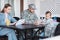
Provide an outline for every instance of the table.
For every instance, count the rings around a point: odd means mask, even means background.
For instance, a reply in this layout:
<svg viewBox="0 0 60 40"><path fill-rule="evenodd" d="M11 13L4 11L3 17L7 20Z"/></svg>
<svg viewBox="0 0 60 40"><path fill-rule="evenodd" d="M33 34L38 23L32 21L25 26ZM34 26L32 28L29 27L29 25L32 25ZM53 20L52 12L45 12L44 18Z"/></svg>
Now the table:
<svg viewBox="0 0 60 40"><path fill-rule="evenodd" d="M25 31L25 40L27 40L26 34L26 30L30 30L37 29L37 28L41 30L42 29L44 29L45 25L39 25L27 24L21 24L23 25L13 26L12 26L0 25L0 27L13 29L21 31Z"/></svg>

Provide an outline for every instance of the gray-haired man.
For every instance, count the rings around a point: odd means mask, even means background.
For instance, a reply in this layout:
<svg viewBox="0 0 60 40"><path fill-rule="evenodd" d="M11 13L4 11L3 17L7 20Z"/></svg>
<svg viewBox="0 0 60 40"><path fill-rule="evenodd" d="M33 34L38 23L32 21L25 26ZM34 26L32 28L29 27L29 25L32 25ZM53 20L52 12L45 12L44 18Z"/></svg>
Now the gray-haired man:
<svg viewBox="0 0 60 40"><path fill-rule="evenodd" d="M37 20L38 19L35 13L36 6L33 4L29 4L28 7L28 9L22 12L22 16L21 14L22 19L25 19L25 23L28 24L35 24L35 23Z"/></svg>
<svg viewBox="0 0 60 40"><path fill-rule="evenodd" d="M25 24L37 24L37 22L36 22L38 19L35 13L36 7L34 4L30 4L28 5L28 9L26 9L26 10L22 12L21 17L23 19L25 19ZM32 35L31 30L30 31L29 29L27 33L31 35L31 33Z"/></svg>

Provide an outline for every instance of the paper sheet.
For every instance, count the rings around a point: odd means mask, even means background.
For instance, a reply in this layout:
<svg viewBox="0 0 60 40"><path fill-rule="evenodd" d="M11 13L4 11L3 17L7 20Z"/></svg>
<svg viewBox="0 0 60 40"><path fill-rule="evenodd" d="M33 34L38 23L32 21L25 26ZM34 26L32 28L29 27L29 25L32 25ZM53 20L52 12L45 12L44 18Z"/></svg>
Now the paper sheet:
<svg viewBox="0 0 60 40"><path fill-rule="evenodd" d="M23 24L25 21L25 19L19 19L21 20L17 21L16 26L19 25Z"/></svg>

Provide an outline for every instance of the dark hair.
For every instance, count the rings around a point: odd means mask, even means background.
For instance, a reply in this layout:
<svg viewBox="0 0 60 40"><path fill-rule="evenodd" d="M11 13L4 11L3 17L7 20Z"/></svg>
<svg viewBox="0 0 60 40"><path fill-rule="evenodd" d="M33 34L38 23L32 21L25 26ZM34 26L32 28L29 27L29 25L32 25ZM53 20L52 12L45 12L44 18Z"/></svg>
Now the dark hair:
<svg viewBox="0 0 60 40"><path fill-rule="evenodd" d="M45 13L46 15L50 13L50 15L52 15L50 11L48 11Z"/></svg>
<svg viewBox="0 0 60 40"><path fill-rule="evenodd" d="M9 4L5 4L3 9L2 9L1 13L4 13L4 8L7 8L12 6Z"/></svg>

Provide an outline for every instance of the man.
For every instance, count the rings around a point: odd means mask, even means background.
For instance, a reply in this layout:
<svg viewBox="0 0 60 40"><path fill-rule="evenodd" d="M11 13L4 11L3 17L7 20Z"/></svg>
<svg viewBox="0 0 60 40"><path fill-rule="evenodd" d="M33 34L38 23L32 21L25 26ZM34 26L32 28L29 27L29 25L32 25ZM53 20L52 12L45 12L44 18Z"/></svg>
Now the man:
<svg viewBox="0 0 60 40"><path fill-rule="evenodd" d="M28 7L28 9L22 12L21 18L24 19L25 19L25 24L37 24L37 21L38 19L35 13L36 7L34 4L29 4ZM27 32L27 36L28 34L32 35L31 30L28 30Z"/></svg>
<svg viewBox="0 0 60 40"><path fill-rule="evenodd" d="M25 19L25 24L36 24L37 19L38 19L35 13L36 7L34 4L29 4L28 7L28 9L22 12L22 16L21 14L22 19Z"/></svg>

